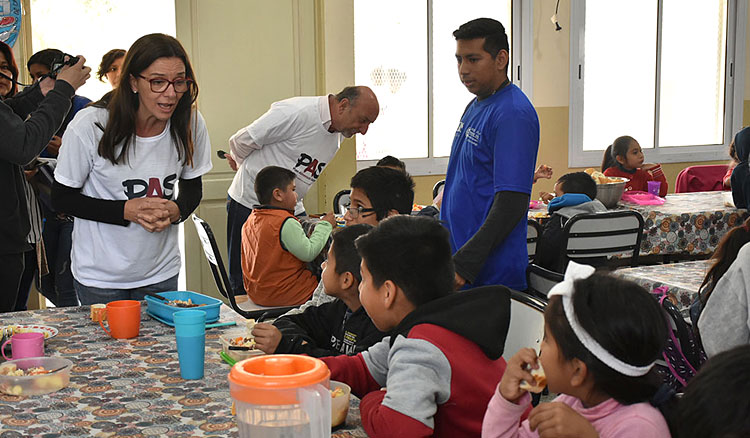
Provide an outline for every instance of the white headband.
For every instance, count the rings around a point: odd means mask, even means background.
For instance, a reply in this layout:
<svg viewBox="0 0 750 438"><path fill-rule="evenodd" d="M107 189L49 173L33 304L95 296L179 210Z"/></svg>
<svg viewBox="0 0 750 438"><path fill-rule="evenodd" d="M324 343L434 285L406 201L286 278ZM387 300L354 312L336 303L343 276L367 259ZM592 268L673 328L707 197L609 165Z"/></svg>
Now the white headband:
<svg viewBox="0 0 750 438"><path fill-rule="evenodd" d="M603 348L581 325L576 315L573 305L572 298L574 291L574 281L587 278L594 273L595 269L591 266L578 264L570 260L563 281L555 285L548 293L548 297L557 295L561 296L564 313L572 330L584 347L603 363L614 370L622 374L633 377L643 376L649 372L654 363L644 366L635 366L622 361Z"/></svg>

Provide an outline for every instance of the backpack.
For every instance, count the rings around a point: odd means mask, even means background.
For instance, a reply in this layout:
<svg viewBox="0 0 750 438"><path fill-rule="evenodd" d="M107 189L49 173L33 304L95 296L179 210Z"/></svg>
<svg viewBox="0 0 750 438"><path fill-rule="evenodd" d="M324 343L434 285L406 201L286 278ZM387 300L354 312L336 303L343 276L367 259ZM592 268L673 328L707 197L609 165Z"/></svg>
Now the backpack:
<svg viewBox="0 0 750 438"><path fill-rule="evenodd" d="M684 388L707 358L700 342L689 323L685 321L681 313L673 303L668 299L667 288L663 286L652 290L663 311L668 330L668 338L662 354L662 360L658 360L654 368L660 376L666 385L678 392L683 392Z"/></svg>

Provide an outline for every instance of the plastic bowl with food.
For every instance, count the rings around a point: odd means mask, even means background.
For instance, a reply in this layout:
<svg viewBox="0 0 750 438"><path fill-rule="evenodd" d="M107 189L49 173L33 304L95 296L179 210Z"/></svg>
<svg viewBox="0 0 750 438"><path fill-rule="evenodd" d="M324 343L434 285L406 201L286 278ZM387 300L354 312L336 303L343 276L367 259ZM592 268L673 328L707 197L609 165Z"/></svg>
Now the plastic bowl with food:
<svg viewBox="0 0 750 438"><path fill-rule="evenodd" d="M13 360L0 364L0 393L17 396L29 396L45 394L57 391L68 386L70 381L70 375L73 364L70 360L56 357L37 357Z"/></svg>
<svg viewBox="0 0 750 438"><path fill-rule="evenodd" d="M347 384L332 380L330 382L330 389L332 398L331 405L331 411L332 427L338 426L345 422L348 412L350 400L351 389Z"/></svg>
<svg viewBox="0 0 750 438"><path fill-rule="evenodd" d="M240 361L248 358L265 354L263 351L250 346L250 343L242 341L248 339L246 332L231 332L226 334L220 335L219 339L222 345L224 353L225 353L237 361Z"/></svg>
<svg viewBox="0 0 750 438"><path fill-rule="evenodd" d="M597 183L597 192L596 197L603 205L609 209L615 207L620 200L624 191L625 186L629 179L616 177L609 177L609 182L605 183Z"/></svg>

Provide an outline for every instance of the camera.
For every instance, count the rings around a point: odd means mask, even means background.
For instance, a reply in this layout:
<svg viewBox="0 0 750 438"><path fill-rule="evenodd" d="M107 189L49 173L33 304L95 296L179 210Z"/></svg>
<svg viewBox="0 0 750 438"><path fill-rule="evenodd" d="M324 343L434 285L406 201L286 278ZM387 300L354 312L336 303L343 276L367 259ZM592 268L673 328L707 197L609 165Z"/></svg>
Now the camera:
<svg viewBox="0 0 750 438"><path fill-rule="evenodd" d="M51 65L51 69L49 75L54 78L65 65L74 66L79 60L79 58L68 54L61 54L52 61ZM65 57L69 57L66 62Z"/></svg>

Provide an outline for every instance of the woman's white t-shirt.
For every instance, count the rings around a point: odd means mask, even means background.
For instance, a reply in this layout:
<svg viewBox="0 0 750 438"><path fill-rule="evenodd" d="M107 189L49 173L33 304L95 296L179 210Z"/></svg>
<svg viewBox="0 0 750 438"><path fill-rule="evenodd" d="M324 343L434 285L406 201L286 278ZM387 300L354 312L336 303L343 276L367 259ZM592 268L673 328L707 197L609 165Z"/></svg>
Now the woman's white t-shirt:
<svg viewBox="0 0 750 438"><path fill-rule="evenodd" d="M109 200L126 200L143 197L159 197L175 200L174 190L179 179L192 179L203 175L211 169L210 143L203 116L198 112L194 112L193 127L194 152L192 166L184 165L180 159L167 125L162 133L148 138L136 137L128 152L127 162L115 165L98 154L98 144L104 132L94 123L106 127L109 112L103 108L90 107L78 112L63 136L63 146L60 150L55 176L57 182L73 188L80 188L83 195L94 198ZM172 225L163 231L150 233L137 223L131 223L126 226L116 225L76 218L72 238L71 268L75 279L82 284L90 287L114 289L127 289L140 287L164 281L178 274L181 266L178 244L178 228ZM116 157L122 147L118 147L115 152Z"/></svg>

